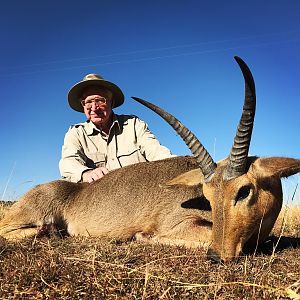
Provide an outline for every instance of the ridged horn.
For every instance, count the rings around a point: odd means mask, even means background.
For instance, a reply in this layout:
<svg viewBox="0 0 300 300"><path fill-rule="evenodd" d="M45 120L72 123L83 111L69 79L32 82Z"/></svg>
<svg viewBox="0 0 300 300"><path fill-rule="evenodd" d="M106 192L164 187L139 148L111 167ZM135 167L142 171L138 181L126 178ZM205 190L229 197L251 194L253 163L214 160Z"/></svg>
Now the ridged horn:
<svg viewBox="0 0 300 300"><path fill-rule="evenodd" d="M131 97L136 101L142 104L150 109L156 113L164 119L180 136L189 148L193 154L204 176L205 181L209 182L213 175L216 168L216 165L212 158L208 152L193 133L176 118L167 112L155 105L146 101L136 97Z"/></svg>
<svg viewBox="0 0 300 300"><path fill-rule="evenodd" d="M250 70L244 61L236 56L234 57L238 64L243 74L245 82L245 97L242 115L238 126L237 131L231 151L228 164L223 174L223 180L229 180L235 178L246 173L247 161L251 138L254 121L256 104L256 100L255 85L253 77Z"/></svg>

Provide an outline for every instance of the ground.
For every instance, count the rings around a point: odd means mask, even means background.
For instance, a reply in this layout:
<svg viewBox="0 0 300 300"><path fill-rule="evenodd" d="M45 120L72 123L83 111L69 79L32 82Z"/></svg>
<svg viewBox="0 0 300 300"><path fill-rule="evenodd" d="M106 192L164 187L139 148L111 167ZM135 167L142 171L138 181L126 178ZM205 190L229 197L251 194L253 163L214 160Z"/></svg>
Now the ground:
<svg viewBox="0 0 300 300"><path fill-rule="evenodd" d="M300 299L300 264L298 260L300 256L300 207L295 207L287 209L283 208L271 236L262 247L253 254L241 256L238 260L225 265L221 264L214 264L207 260L204 250L193 250L172 246L140 244L136 242L120 243L110 240L91 238L70 237L62 239L57 237L29 238L16 243L10 242L0 238L0 299ZM0 219L6 209L2 206L0 210Z"/></svg>

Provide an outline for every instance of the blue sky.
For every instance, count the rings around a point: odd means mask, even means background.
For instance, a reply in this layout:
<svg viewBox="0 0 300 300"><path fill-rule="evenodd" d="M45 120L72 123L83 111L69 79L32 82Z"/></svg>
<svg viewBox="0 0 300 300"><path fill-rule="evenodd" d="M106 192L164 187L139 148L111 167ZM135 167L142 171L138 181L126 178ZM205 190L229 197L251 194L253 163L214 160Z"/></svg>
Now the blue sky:
<svg viewBox="0 0 300 300"><path fill-rule="evenodd" d="M87 73L97 73L119 85L126 96L126 103L114 112L118 113L135 114L144 119L160 141L178 155L190 154L185 145L167 124L152 112L132 100L129 96L137 96L153 102L176 116L195 133L216 160L226 157L230 151L243 103L244 89L243 78L233 58L236 54L245 60L253 72L257 91L257 109L250 153L262 156L287 156L300 158L299 120L300 102L299 77L300 29L300 1L296 0L211 1L167 0L138 1L130 0L92 1L84 0L21 1L2 1L0 15L0 82L1 99L0 198L14 199L34 185L59 178L58 166L64 135L70 125L85 120L84 115L71 110L67 103L67 91ZM288 180L288 193L292 194L299 179L299 174Z"/></svg>

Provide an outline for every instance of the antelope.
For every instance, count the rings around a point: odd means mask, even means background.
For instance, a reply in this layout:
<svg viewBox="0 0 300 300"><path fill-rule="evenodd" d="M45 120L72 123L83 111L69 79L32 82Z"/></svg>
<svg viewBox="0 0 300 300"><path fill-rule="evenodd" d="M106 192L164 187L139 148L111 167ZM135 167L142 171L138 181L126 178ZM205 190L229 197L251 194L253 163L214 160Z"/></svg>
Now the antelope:
<svg viewBox="0 0 300 300"><path fill-rule="evenodd" d="M179 156L157 161L136 164L112 171L99 180L92 183L75 183L59 180L39 185L30 190L12 206L0 223L0 235L8 239L17 239L35 235L48 226L54 226L70 235L105 237L120 240L134 239L152 243L160 243L190 247L205 247L209 259L218 262L228 262L239 256L245 248L252 247L261 243L268 237L282 207L282 193L281 178L290 176L300 172L300 160L286 157L252 157L248 155L255 113L256 101L255 85L250 69L241 58L235 57L245 79L245 96L242 114L231 151L227 158L216 163L194 134L173 116L157 106L139 98L132 98L154 111L169 123L181 137L192 152L194 156Z"/></svg>

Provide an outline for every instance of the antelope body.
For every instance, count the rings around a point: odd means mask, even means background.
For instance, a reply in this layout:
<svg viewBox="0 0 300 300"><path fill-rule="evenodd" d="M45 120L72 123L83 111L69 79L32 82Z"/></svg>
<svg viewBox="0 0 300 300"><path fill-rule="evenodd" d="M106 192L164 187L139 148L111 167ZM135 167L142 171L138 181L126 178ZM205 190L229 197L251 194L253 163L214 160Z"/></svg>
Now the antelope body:
<svg viewBox="0 0 300 300"><path fill-rule="evenodd" d="M200 186L167 188L161 185L175 176L196 168L197 164L192 157L176 157L165 160L137 164L112 171L101 179L90 184L78 184L65 181L56 181L36 186L27 193L11 209L0 224L0 235L13 238L38 232L36 226L41 227L46 224L57 224L60 229L66 229L70 235L97 236L103 236L123 240L130 239L134 237L150 237L156 240L161 238L176 239L184 239L199 243L207 240L206 234L210 234L211 228L211 216L210 207L206 199L201 202L202 192ZM203 223L204 227L200 226L195 228L199 232L196 240L193 235L189 229L193 223ZM191 207L188 209L182 208L182 206Z"/></svg>
<svg viewBox="0 0 300 300"><path fill-rule="evenodd" d="M185 157L181 156L153 162L140 163L113 171L92 184L72 183L60 180L36 186L24 195L18 202L14 204L0 223L0 235L7 238L19 238L36 234L46 225L53 224L60 230L65 230L69 235L100 236L123 240L135 238L141 240L188 246L188 247L209 246L208 256L215 261L229 261L238 256L244 247L258 244L264 241L270 233L282 206L282 195L281 178L293 175L300 171L300 160L291 158L274 157L262 158L248 156L255 111L255 87L251 72L242 60L236 57L245 79L245 101L242 115L231 152L227 159L215 163L207 151L194 135L174 117L156 106L138 98L133 98L156 112L170 124L184 140L195 157Z"/></svg>

